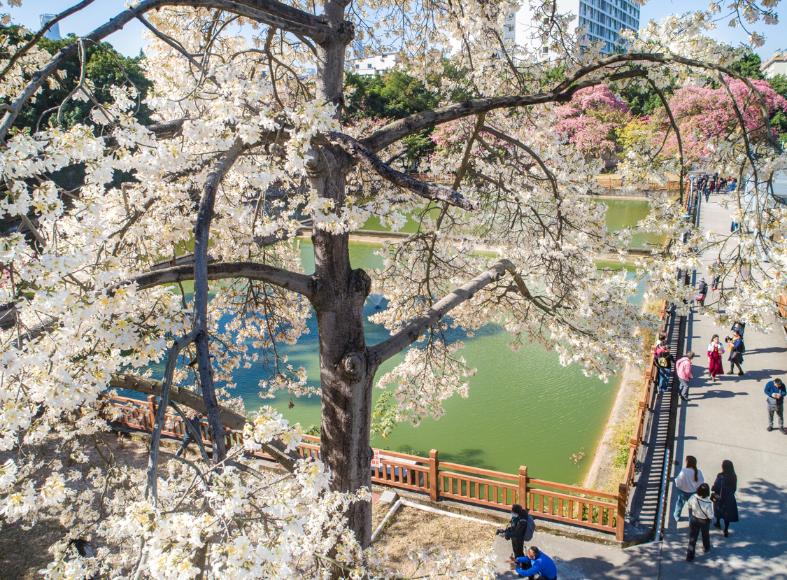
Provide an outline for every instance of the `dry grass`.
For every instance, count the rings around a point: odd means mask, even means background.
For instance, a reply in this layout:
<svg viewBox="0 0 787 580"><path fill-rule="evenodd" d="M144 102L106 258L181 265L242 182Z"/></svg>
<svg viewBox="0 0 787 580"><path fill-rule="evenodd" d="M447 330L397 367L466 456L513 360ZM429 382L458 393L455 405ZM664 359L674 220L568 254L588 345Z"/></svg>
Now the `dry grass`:
<svg viewBox="0 0 787 580"><path fill-rule="evenodd" d="M453 552L465 554L474 551L485 550L492 545L495 529L492 525L487 525L445 516L441 516L409 507L402 506L374 544L384 554L389 565L404 576L412 576L417 572L409 556L417 552L428 551L437 547Z"/></svg>

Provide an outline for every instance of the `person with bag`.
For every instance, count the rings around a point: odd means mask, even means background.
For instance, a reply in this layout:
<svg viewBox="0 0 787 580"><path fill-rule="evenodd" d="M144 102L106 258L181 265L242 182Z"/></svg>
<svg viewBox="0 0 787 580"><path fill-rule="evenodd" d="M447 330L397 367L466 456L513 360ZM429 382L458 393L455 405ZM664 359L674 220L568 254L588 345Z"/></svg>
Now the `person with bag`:
<svg viewBox="0 0 787 580"><path fill-rule="evenodd" d="M517 504L513 504L511 511L511 522L507 528L497 530L497 535L503 535L505 539L511 541L513 554L512 560L524 556L524 542L532 539L535 529L535 521L529 514L528 510Z"/></svg>
<svg viewBox="0 0 787 580"><path fill-rule="evenodd" d="M724 527L723 532L725 537L727 537L730 523L739 522L739 517L737 503L735 496L737 488L737 476L734 470L733 463L729 460L722 461L722 470L717 476L712 488L714 495L713 497L714 513L716 520L714 525L717 529L721 528L721 520L724 520Z"/></svg>
<svg viewBox="0 0 787 580"><path fill-rule="evenodd" d="M678 360L675 364L676 373L680 383L680 396L684 401L688 401L689 387L689 381L693 379L692 364L692 360L696 355L690 350L685 356Z"/></svg>
<svg viewBox="0 0 787 580"><path fill-rule="evenodd" d="M744 372L741 366L744 358L743 356L745 351L745 345L741 335L737 332L733 332L733 336L728 343L730 350L728 358L730 365L729 374L734 374L734 369L736 365L738 368L738 375L743 376Z"/></svg>
<svg viewBox="0 0 787 580"><path fill-rule="evenodd" d="M661 334L657 343L654 349L654 361L657 371L657 382L659 393L665 393L669 386L670 372L672 364L672 356L666 343L666 335Z"/></svg>
<svg viewBox="0 0 787 580"><path fill-rule="evenodd" d="M697 539L700 534L702 535L703 548L706 554L711 550L710 537L710 522L714 515L714 506L709 498L710 492L708 484L704 483L697 487L696 493L689 499L687 503L689 510L689 541L686 560L690 562L694 560Z"/></svg>
<svg viewBox="0 0 787 580"><path fill-rule="evenodd" d="M718 334L714 334L707 350L708 362L708 371L711 376L712 383L716 381L718 376L719 375L723 374L722 356L725 351L724 347L721 343Z"/></svg>
<svg viewBox="0 0 787 580"><path fill-rule="evenodd" d="M784 400L787 395L787 388L779 377L765 384L764 391L767 397L768 423L767 432L773 431L773 418L775 413L779 421L779 429L787 435L787 431L784 427Z"/></svg>
<svg viewBox="0 0 787 580"><path fill-rule="evenodd" d="M697 469L697 459L690 455L686 457L686 465L680 472L674 481L677 498L673 516L676 522L680 520L683 507L696 491L699 486L704 483L704 478L701 470Z"/></svg>

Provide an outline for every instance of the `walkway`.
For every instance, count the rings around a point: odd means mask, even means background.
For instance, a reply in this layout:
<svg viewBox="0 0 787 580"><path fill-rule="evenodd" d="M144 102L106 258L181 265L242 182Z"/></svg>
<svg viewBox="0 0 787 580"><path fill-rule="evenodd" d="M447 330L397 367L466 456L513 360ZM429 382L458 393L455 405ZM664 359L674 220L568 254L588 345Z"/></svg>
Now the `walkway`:
<svg viewBox="0 0 787 580"><path fill-rule="evenodd" d="M710 317L695 311L688 321L687 349L697 352L694 383L688 403L681 403L678 415L675 457L680 464L688 453L698 458L700 468L711 483L724 459L733 460L739 479L738 503L742 521L732 525L729 539L713 528L711 534L712 552L706 556L699 547L694 563L684 562L688 536L686 516L677 524L670 517L664 540L626 549L585 543L577 540L537 533L534 543L558 560L561 579L601 578L681 580L694 578L709 579L743 578L750 579L787 580L787 436L777 431L767 432L766 405L763 390L765 382L778 375L787 381L787 340L780 329L767 335L751 328L746 331L745 376L723 376L719 384L711 385L707 373L706 347L713 333L729 334L727 328L718 328ZM730 216L715 197L702 206L701 225L704 230L727 231ZM503 577L510 577L501 561L509 548L497 538L495 546ZM712 292L706 301L709 305L718 296ZM706 268L714 259L709 255L705 261ZM669 514L675 502L670 497Z"/></svg>

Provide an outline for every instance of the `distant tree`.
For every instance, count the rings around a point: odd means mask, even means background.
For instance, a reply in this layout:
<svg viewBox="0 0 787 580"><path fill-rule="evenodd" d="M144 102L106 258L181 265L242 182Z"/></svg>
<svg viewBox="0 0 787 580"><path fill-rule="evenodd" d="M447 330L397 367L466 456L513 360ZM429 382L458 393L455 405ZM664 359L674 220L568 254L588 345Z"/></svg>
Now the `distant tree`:
<svg viewBox="0 0 787 580"><path fill-rule="evenodd" d="M765 78L761 70L762 61L760 56L750 48L747 47L738 49L740 57L729 66L730 70L744 77L754 79L761 80Z"/></svg>
<svg viewBox="0 0 787 580"><path fill-rule="evenodd" d="M604 83L577 91L568 104L556 108L555 130L585 154L594 154L607 157L613 153L617 147L616 132L627 121L629 114L629 106Z"/></svg>
<svg viewBox="0 0 787 580"><path fill-rule="evenodd" d="M81 74L81 63L78 55L65 59L56 85L44 85L31 104L22 111L15 124L16 128L34 130L60 124L67 129L79 123L93 124L88 113L99 103L111 103L110 87L133 86L137 93L137 105L132 112L142 123L150 123L150 111L143 103L151 84L145 77L141 64L142 56L131 58L118 53L111 45L105 42L96 43L84 41L84 75L87 92L70 93L78 86ZM9 48L29 40L33 36L20 26L0 27L0 59L6 59L9 53ZM75 41L73 36L56 41L43 38L37 43L37 48L52 55ZM96 101L91 101L88 94Z"/></svg>

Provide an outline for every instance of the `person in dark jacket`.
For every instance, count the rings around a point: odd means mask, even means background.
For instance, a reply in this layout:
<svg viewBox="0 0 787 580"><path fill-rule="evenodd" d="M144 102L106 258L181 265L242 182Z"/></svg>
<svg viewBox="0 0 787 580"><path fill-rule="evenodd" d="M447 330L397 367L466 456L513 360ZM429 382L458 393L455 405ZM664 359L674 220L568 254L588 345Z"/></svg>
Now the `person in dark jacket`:
<svg viewBox="0 0 787 580"><path fill-rule="evenodd" d="M498 530L498 534L504 535L505 539L511 541L514 559L519 558L524 556L524 539L527 529L529 511L518 504L512 504L511 521L508 527L503 530Z"/></svg>
<svg viewBox="0 0 787 580"><path fill-rule="evenodd" d="M773 418L775 413L779 421L779 429L787 435L787 431L784 427L784 400L787 395L787 389L781 379L777 378L765 384L764 391L767 397L768 423L767 431L773 431Z"/></svg>
<svg viewBox="0 0 787 580"><path fill-rule="evenodd" d="M724 519L724 536L727 537L730 523L739 522L737 502L735 496L737 488L737 478L733 464L729 459L722 462L722 470L717 476L712 488L714 495L714 512L715 520L714 527L720 530L721 526L720 521Z"/></svg>
<svg viewBox="0 0 787 580"><path fill-rule="evenodd" d="M743 354L745 350L744 342L741 335L736 331L731 339L728 343L729 347L729 354L728 359L730 363L730 368L729 373L730 375L734 374L734 369L736 365L738 368L738 375L743 376L744 372L741 366L744 358Z"/></svg>
<svg viewBox="0 0 787 580"><path fill-rule="evenodd" d="M555 562L547 555L542 552L536 546L532 546L528 550L527 557L520 557L516 559L517 565L515 569L519 577L538 578L545 580L557 580L557 568Z"/></svg>

